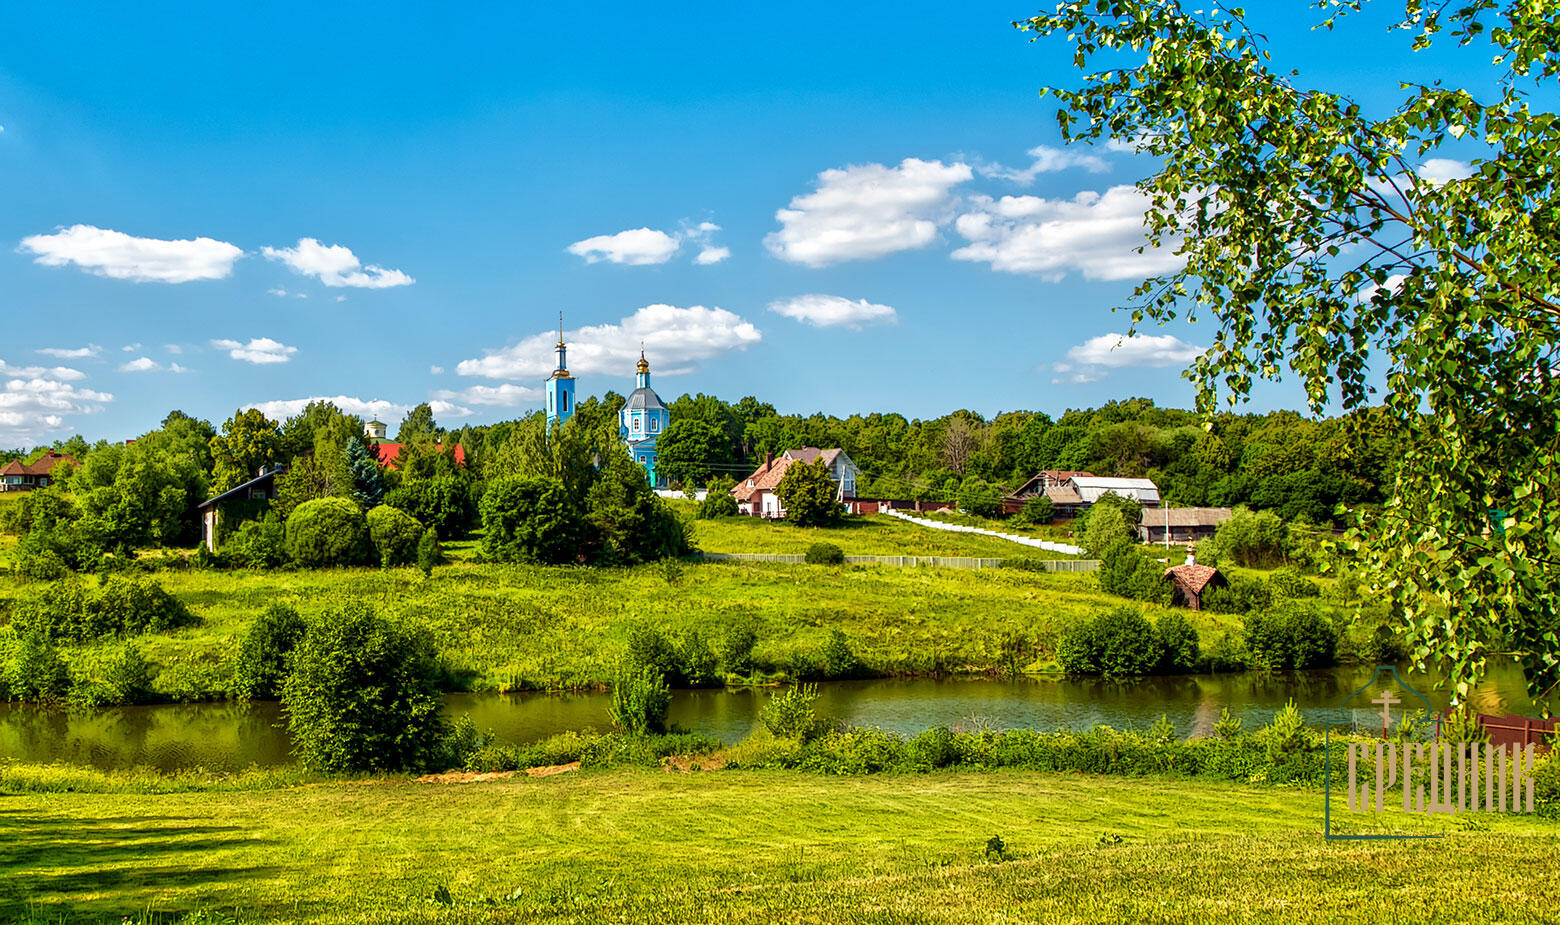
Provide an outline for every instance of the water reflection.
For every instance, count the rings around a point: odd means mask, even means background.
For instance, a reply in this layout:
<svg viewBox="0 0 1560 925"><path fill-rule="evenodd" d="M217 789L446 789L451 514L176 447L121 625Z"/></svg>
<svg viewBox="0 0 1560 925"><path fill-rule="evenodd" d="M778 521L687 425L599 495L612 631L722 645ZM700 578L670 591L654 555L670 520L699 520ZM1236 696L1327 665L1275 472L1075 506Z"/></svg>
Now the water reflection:
<svg viewBox="0 0 1560 925"><path fill-rule="evenodd" d="M1185 676L1122 683L1097 680L1048 681L890 680L834 683L820 686L821 712L849 723L909 734L939 724L961 729L1129 727L1146 728L1164 714L1182 736L1209 734L1225 706L1251 730L1267 722L1291 697L1315 721L1370 678L1370 667L1344 667L1325 671ZM290 747L276 703L220 703L88 710L0 704L0 756L30 761L60 761L109 769L149 766L164 770L199 767L218 771L288 764ZM445 703L449 715L470 714L477 726L516 743L534 741L562 731L607 726L608 694L451 695ZM769 691L675 691L670 718L678 726L734 743L750 733ZM1514 668L1494 672L1474 695L1474 705L1483 713L1533 713L1519 671ZM1439 709L1447 702L1427 678L1407 676Z"/></svg>

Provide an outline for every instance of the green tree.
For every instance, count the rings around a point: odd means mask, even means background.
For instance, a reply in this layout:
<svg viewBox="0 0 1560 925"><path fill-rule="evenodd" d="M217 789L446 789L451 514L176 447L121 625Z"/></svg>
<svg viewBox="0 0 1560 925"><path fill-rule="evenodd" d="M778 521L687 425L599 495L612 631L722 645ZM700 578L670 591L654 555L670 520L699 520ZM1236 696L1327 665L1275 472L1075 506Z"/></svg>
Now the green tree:
<svg viewBox="0 0 1560 925"><path fill-rule="evenodd" d="M649 486L645 472L620 444L606 450L602 468L586 499L586 519L591 530L596 562L609 565L626 565L682 555L691 549L686 527L668 505L655 495Z"/></svg>
<svg viewBox="0 0 1560 925"><path fill-rule="evenodd" d="M697 505L696 514L697 519L712 519L720 517L736 516L740 513L737 502L731 492L736 484L728 477L717 477L709 482L706 497Z"/></svg>
<svg viewBox="0 0 1560 925"><path fill-rule="evenodd" d="M1040 35L1065 35L1086 78L1081 90L1054 88L1065 141L1125 138L1159 161L1159 172L1142 182L1150 243L1178 247L1182 269L1138 286L1133 319L1162 322L1191 313L1214 322L1213 346L1193 364L1200 411L1212 412L1221 381L1235 400L1249 394L1254 378L1278 378L1285 364L1303 383L1315 412L1334 401L1352 411L1374 400L1367 369L1380 369L1385 409L1405 446L1387 503L1360 522L1355 541L1374 588L1404 620L1421 666L1435 661L1451 673L1455 702L1462 703L1496 652L1516 651L1534 695L1560 681L1560 464L1560 378L1550 373L1560 333L1560 252L1553 245L1560 222L1560 129L1551 106L1560 76L1560 7L1517 0L1473 0L1452 4L1408 3L1398 30L1416 51L1442 41L1490 69L1479 90L1403 82L1404 98L1374 117L1347 95L1303 87L1292 72L1272 69L1266 39L1249 26L1241 11L1214 4L1192 11L1174 0L1068 1L1020 25ZM1468 177L1446 180L1424 170L1419 160L1463 138L1474 144ZM1324 26L1347 27L1357 3L1332 3Z"/></svg>
<svg viewBox="0 0 1560 925"><path fill-rule="evenodd" d="M444 727L439 714L441 700L435 684L439 672L436 655L427 635L381 617L367 603L355 602L317 618L291 654L291 670L283 688L283 704L297 759L306 768L330 772L423 770L437 754Z"/></svg>
<svg viewBox="0 0 1560 925"><path fill-rule="evenodd" d="M253 699L273 699L280 696L290 667L291 654L306 633L306 624L294 608L273 602L257 615L244 634L234 661L233 676L233 695Z"/></svg>
<svg viewBox="0 0 1560 925"><path fill-rule="evenodd" d="M396 436L396 442L404 444L432 443L438 439L440 432L435 421L430 404L425 402L419 404L407 412L398 429Z"/></svg>
<svg viewBox="0 0 1560 925"><path fill-rule="evenodd" d="M561 484L552 479L505 476L490 483L480 505L484 531L480 547L484 557L499 561L521 561L553 564L576 561L588 552L585 527L579 512L568 497Z"/></svg>
<svg viewBox="0 0 1560 925"><path fill-rule="evenodd" d="M681 419L675 418L656 442L659 453L658 471L671 481L700 486L708 483L716 467L731 462L730 438L715 426L696 419Z"/></svg>
<svg viewBox="0 0 1560 925"><path fill-rule="evenodd" d="M775 489L775 494L786 511L786 518L790 523L804 527L828 527L837 525L843 520L844 510L838 499L839 486L830 475L829 466L820 458L811 463L794 462L789 465Z"/></svg>
<svg viewBox="0 0 1560 925"><path fill-rule="evenodd" d="M209 445L214 469L214 490L220 493L256 477L259 469L276 461L283 445L279 426L256 408L238 410L224 424L222 433L211 438Z"/></svg>
<svg viewBox="0 0 1560 925"><path fill-rule="evenodd" d="M1084 550L1092 557L1099 558L1115 545L1130 543L1133 537L1132 529L1118 507L1106 505L1092 507L1088 513L1087 523L1081 543Z"/></svg>

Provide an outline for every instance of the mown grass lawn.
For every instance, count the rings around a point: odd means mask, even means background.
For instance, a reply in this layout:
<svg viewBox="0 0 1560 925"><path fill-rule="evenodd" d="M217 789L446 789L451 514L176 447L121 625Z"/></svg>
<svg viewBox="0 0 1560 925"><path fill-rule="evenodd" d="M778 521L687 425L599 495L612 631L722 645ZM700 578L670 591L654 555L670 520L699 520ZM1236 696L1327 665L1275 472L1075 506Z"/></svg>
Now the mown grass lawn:
<svg viewBox="0 0 1560 925"><path fill-rule="evenodd" d="M720 553L752 553L802 555L812 543L825 542L839 546L846 555L929 556L996 558L1024 557L1061 558L1068 557L994 537L943 531L908 523L885 515L848 517L843 525L835 528L807 528L751 517L735 517L693 521L696 542L700 551ZM984 528L1019 534L1026 532L1006 525L982 524Z"/></svg>
<svg viewBox="0 0 1560 925"><path fill-rule="evenodd" d="M866 665L881 672L985 671L1001 664L1004 635L1022 636L1030 644L1024 659L1044 666L1060 630L1097 610L1123 603L1098 592L1092 574L1046 574L1004 569L963 570L923 567L803 565L711 562L652 565L626 569L557 568L458 563L439 568L426 580L415 568L253 572L163 571L156 577L202 619L198 626L135 638L145 655L162 670L158 688L171 693L197 692L222 682L227 662L255 614L273 602L291 605L307 616L357 600L429 628L460 689L572 688L610 683L634 626L651 623L675 635L697 631L716 646L734 624L751 623L758 633L757 657L762 664L788 665L795 655L818 652L836 628ZM1206 612L1191 615L1206 639L1239 627L1235 618ZM69 660L92 658L101 646L66 650ZM25 585L0 586L0 601L25 592Z"/></svg>
<svg viewBox="0 0 1560 925"><path fill-rule="evenodd" d="M325 783L274 790L164 794L16 793L0 796L0 918L39 921L112 921L157 912L218 911L240 922L677 922L964 923L1049 921L1512 922L1552 920L1560 895L1551 867L1560 836L1553 824L1525 817L1481 815L1470 832L1444 817L1432 823L1449 836L1435 841L1325 843L1320 836L1320 793L1193 782L1150 781L1003 772L833 778L790 772L669 772L633 770L584 773L470 784L423 784L402 780ZM986 857L990 837L1002 838L1010 859Z"/></svg>

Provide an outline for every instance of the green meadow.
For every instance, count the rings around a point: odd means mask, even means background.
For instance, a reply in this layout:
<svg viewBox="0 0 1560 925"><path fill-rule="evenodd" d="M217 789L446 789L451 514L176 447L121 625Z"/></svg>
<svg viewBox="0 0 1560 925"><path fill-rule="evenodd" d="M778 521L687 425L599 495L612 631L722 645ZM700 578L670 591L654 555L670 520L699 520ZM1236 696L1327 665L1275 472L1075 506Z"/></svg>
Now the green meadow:
<svg viewBox="0 0 1560 925"><path fill-rule="evenodd" d="M0 783L0 915L15 921L133 921L185 914L189 922L673 922L966 923L1049 921L1389 922L1546 920L1553 917L1560 891L1549 874L1560 837L1551 823L1522 816L1479 816L1423 823L1448 836L1435 841L1326 843L1320 836L1320 792L1192 782L1131 780L1019 772L832 777L791 772L628 770L455 784L419 783L404 779L326 782L267 789L161 793L41 793ZM1005 851L987 854L994 835Z"/></svg>
<svg viewBox="0 0 1560 925"><path fill-rule="evenodd" d="M853 651L872 670L892 674L992 671L1004 663L1004 641L1022 640L1021 667L1045 669L1058 632L1099 609L1123 603L1098 592L1092 574L1048 574L1016 570L878 566L822 566L736 562L665 563L621 569L453 563L426 577L414 569L355 568L312 571L162 571L155 577L201 618L198 626L136 637L135 643L160 670L158 689L180 698L224 689L228 659L254 615L273 602L293 606L306 616L359 599L432 631L455 688L479 690L586 687L610 683L633 627L649 623L677 636L697 631L714 645L737 623L756 628L758 663L781 666L822 649L833 629L842 631ZM1206 639L1240 626L1233 616L1189 613ZM67 660L94 659L108 644L65 650ZM26 585L0 585L0 603L27 592Z"/></svg>
<svg viewBox="0 0 1560 925"><path fill-rule="evenodd" d="M998 558L1070 558L994 537L938 530L911 524L883 514L848 518L842 526L833 528L804 528L758 518L736 517L693 521L695 541L701 551L717 553L804 554L811 543L824 542L839 546L846 555L931 556ZM1016 525L979 523L967 518L950 518L927 514L925 519L964 523L1019 535L1039 535ZM674 506L692 516L691 502L673 502Z"/></svg>

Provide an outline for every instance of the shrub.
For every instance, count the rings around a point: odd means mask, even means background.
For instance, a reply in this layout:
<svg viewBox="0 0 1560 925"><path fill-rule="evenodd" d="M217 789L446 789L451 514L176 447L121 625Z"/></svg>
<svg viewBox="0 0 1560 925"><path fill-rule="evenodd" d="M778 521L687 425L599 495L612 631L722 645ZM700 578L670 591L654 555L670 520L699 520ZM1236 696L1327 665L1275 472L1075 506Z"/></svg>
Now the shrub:
<svg viewBox="0 0 1560 925"><path fill-rule="evenodd" d="M1164 577L1164 567L1133 545L1119 541L1105 551L1096 574L1101 590L1134 600L1168 605L1174 599L1174 585Z"/></svg>
<svg viewBox="0 0 1560 925"><path fill-rule="evenodd" d="M1300 751L1313 744L1313 736L1305 726L1303 717L1291 698L1284 708L1278 711L1268 725L1259 731L1258 736L1266 744L1269 760L1274 763L1280 763L1286 756Z"/></svg>
<svg viewBox="0 0 1560 925"><path fill-rule="evenodd" d="M658 628L641 624L630 631L627 648L626 669L629 674L636 674L642 669L652 669L668 683L674 686L681 686L686 678L680 656L673 644Z"/></svg>
<svg viewBox="0 0 1560 925"><path fill-rule="evenodd" d="M236 568L269 569L282 565L286 561L285 526L281 518L275 512L268 512L262 520L245 520L223 544L220 550L223 560L228 564Z"/></svg>
<svg viewBox="0 0 1560 925"><path fill-rule="evenodd" d="M975 476L969 476L962 482L957 495L958 509L962 512L976 516L989 518L999 516L1003 510L1003 493L1001 489Z"/></svg>
<svg viewBox="0 0 1560 925"><path fill-rule="evenodd" d="M1024 504L1016 518L1024 523L1035 524L1049 524L1053 522L1055 515L1055 508L1053 502L1043 494L1037 494L1025 500Z"/></svg>
<svg viewBox="0 0 1560 925"><path fill-rule="evenodd" d="M20 633L37 635L51 641L87 642L106 637L134 635L148 631L163 631L192 624L197 620L185 606L152 579L110 575L96 590L89 592L80 580L65 580L51 584L22 598L14 605L11 621Z"/></svg>
<svg viewBox="0 0 1560 925"><path fill-rule="evenodd" d="M417 566L423 573L425 577L430 577L433 569L442 559L442 554L436 530L432 527L424 531L419 539L417 547Z"/></svg>
<svg viewBox="0 0 1560 925"><path fill-rule="evenodd" d="M820 667L825 677L831 679L841 679L859 677L863 672L864 666L849 646L843 632L834 628L821 654Z"/></svg>
<svg viewBox="0 0 1560 925"><path fill-rule="evenodd" d="M810 545L806 551L804 560L807 564L834 565L844 564L844 554L841 548L833 544L825 542L818 542Z"/></svg>
<svg viewBox="0 0 1560 925"><path fill-rule="evenodd" d="M804 742L810 741L825 730L827 723L816 715L815 709L818 697L816 684L803 684L794 686L771 697L761 710L759 718L770 734L778 738L795 739Z"/></svg>
<svg viewBox="0 0 1560 925"><path fill-rule="evenodd" d="M1200 665L1200 640L1196 630L1180 612L1170 611L1159 616L1155 627L1162 654L1157 671L1168 674L1191 673Z"/></svg>
<svg viewBox="0 0 1560 925"><path fill-rule="evenodd" d="M1057 660L1067 674L1097 674L1109 677L1131 677L1153 673L1163 660L1162 642L1154 627L1140 611L1131 607L1121 607L1097 613L1090 619L1064 634L1057 647Z"/></svg>
<svg viewBox="0 0 1560 925"><path fill-rule="evenodd" d="M1277 514L1271 511L1254 512L1242 506L1234 511L1231 519L1219 525L1213 538L1198 548L1208 564L1236 565L1258 568L1271 567L1285 561L1289 528Z"/></svg>
<svg viewBox="0 0 1560 925"><path fill-rule="evenodd" d="M153 686L154 669L134 645L126 645L113 654L101 667L97 675L77 682L71 690L71 702L91 706L97 706L150 703L154 700Z"/></svg>
<svg viewBox="0 0 1560 925"><path fill-rule="evenodd" d="M935 726L925 730L907 742L908 757L919 768L928 770L945 768L957 763L959 756L958 740L954 733L945 726Z"/></svg>
<svg viewBox="0 0 1560 925"><path fill-rule="evenodd" d="M1302 576L1297 568L1286 566L1276 570L1269 575L1268 582L1272 597L1293 600L1315 598L1320 596L1320 587L1314 582Z"/></svg>
<svg viewBox="0 0 1560 925"><path fill-rule="evenodd" d="M366 520L370 538L382 566L386 568L413 563L424 529L417 520L405 512L388 505L381 505L369 510Z"/></svg>
<svg viewBox="0 0 1560 925"><path fill-rule="evenodd" d="M233 692L236 696L253 699L273 699L281 695L287 674L289 658L306 631L306 624L294 609L273 602L256 617L247 630L237 652L233 670Z"/></svg>
<svg viewBox="0 0 1560 925"><path fill-rule="evenodd" d="M696 630L690 630L681 640L678 646L678 661L685 683L690 687L698 688L711 686L719 682L717 656L702 635Z"/></svg>
<svg viewBox="0 0 1560 925"><path fill-rule="evenodd" d="M613 725L628 733L640 735L665 733L670 703L670 690L663 675L651 666L627 667L614 682L612 700L609 710Z"/></svg>
<svg viewBox="0 0 1560 925"><path fill-rule="evenodd" d="M21 637L12 649L11 656L6 672L6 682L11 698L27 701L51 702L62 699L69 691L71 679L66 665L49 639L40 635L31 634Z"/></svg>
<svg viewBox="0 0 1560 925"><path fill-rule="evenodd" d="M1302 669L1331 666L1335 660L1338 640L1337 633L1328 621L1312 607L1294 605L1278 610L1251 614L1246 621L1246 647L1255 662L1265 667Z"/></svg>
<svg viewBox="0 0 1560 925"><path fill-rule="evenodd" d="M441 700L434 684L440 670L429 637L378 615L367 604L355 601L314 621L291 655L291 670L283 689L283 704L296 755L305 768L332 772L420 770L437 757L444 730L439 714Z"/></svg>
<svg viewBox="0 0 1560 925"><path fill-rule="evenodd" d="M577 560L583 557L586 545L585 525L559 480L543 477L527 478L510 476L500 478L489 484L480 505L484 533L481 544L482 553L488 559L512 562L522 561L555 564Z"/></svg>
<svg viewBox="0 0 1560 925"><path fill-rule="evenodd" d="M436 529L440 536L455 540L464 539L477 519L479 504L466 477L452 473L421 478L404 479L401 485L383 496L384 503L406 512L425 527Z"/></svg>
<svg viewBox="0 0 1560 925"><path fill-rule="evenodd" d="M745 676L751 673L754 667L753 651L757 643L757 635L750 625L744 623L729 626L721 647L721 660L723 668L727 673Z"/></svg>
<svg viewBox="0 0 1560 925"><path fill-rule="evenodd" d="M302 567L321 567L358 564L367 561L372 553L366 519L356 504L346 498L328 497L304 502L295 509L286 521L285 534L286 551L292 560Z"/></svg>
<svg viewBox="0 0 1560 925"><path fill-rule="evenodd" d="M150 631L161 632L193 624L198 621L185 606L153 580L121 577L111 577L106 579L89 601L89 609L96 611L98 622L113 627L119 634L128 635Z"/></svg>
<svg viewBox="0 0 1560 925"><path fill-rule="evenodd" d="M1272 601L1271 589L1265 581L1232 574L1228 579L1228 587L1209 586L1203 593L1201 599L1203 608L1218 613L1242 614L1268 607Z"/></svg>
<svg viewBox="0 0 1560 925"><path fill-rule="evenodd" d="M730 493L733 482L727 479L717 479L709 486L705 499L699 503L696 509L696 519L710 519L739 515L739 509L737 501Z"/></svg>

